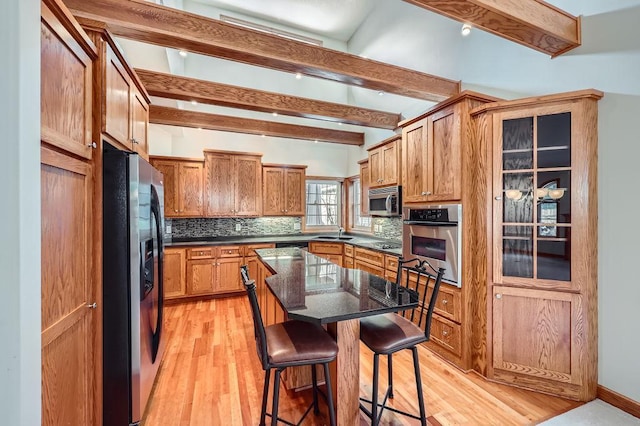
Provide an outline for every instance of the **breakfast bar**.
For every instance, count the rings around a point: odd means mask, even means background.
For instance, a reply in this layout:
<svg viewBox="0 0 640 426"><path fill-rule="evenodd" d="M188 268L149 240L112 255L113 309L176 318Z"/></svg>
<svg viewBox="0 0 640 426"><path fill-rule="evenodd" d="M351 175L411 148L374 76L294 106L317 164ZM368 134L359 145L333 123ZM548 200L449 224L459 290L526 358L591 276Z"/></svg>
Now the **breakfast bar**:
<svg viewBox="0 0 640 426"><path fill-rule="evenodd" d="M298 248L280 248L276 249L257 249L256 253L262 262L274 275L266 278L265 282L289 318L325 324L338 343L339 351L335 364L332 368L332 380L336 405L337 421L339 425L359 425L359 348L360 318L367 316L410 309L418 305L418 296L416 292L399 287L394 283L364 271L345 268Z"/></svg>

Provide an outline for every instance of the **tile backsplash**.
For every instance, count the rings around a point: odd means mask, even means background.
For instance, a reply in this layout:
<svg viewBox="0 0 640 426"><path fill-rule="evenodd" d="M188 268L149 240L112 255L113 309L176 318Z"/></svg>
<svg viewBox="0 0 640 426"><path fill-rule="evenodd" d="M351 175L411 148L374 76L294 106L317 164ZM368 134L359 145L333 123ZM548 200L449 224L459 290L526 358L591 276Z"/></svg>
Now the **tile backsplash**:
<svg viewBox="0 0 640 426"><path fill-rule="evenodd" d="M373 217L373 235L376 237L392 240L402 241L402 217Z"/></svg>
<svg viewBox="0 0 640 426"><path fill-rule="evenodd" d="M301 217L261 217L259 218L207 218L165 219L165 227L170 224L171 228L171 234L165 234L165 238L194 238L205 237L238 236L275 235L295 234L300 233Z"/></svg>

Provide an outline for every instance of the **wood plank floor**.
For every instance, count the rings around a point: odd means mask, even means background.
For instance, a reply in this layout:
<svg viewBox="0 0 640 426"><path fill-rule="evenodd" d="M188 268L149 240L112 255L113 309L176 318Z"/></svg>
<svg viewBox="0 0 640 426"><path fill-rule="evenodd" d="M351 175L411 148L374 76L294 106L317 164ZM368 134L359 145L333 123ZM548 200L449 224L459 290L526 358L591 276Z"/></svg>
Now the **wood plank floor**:
<svg viewBox="0 0 640 426"><path fill-rule="evenodd" d="M166 347L162 363L143 426L180 426L257 425L259 421L262 389L264 374L260 367L255 348L249 304L245 296L171 305L165 308ZM422 347L419 352L426 407L430 425L523 425L534 424L581 405L575 402L488 382L476 374L464 374ZM417 412L411 355L408 350L394 356L394 382L395 398L391 405L400 409ZM280 396L280 417L296 422L311 401L310 391L286 392L283 387ZM360 395L371 395L372 353L361 344ZM415 425L417 421L386 411L382 424L387 425ZM303 425L328 425L325 405L321 403L322 413L317 417L310 414ZM381 356L381 390L386 386L386 363Z"/></svg>

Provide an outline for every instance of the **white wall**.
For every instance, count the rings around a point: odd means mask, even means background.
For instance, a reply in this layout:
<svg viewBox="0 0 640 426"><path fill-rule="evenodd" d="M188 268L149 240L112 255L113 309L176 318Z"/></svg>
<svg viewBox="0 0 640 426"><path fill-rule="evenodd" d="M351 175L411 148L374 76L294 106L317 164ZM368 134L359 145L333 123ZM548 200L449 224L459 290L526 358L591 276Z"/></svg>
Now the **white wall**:
<svg viewBox="0 0 640 426"><path fill-rule="evenodd" d="M0 318L0 423L8 425L29 426L41 423L40 330L40 200L39 142L40 120L39 80L40 76L40 3L36 0L9 0L4 2L0 19L0 44L3 48L4 57L0 82L0 128L3 132L2 151L0 158L0 198L3 204L0 212Z"/></svg>

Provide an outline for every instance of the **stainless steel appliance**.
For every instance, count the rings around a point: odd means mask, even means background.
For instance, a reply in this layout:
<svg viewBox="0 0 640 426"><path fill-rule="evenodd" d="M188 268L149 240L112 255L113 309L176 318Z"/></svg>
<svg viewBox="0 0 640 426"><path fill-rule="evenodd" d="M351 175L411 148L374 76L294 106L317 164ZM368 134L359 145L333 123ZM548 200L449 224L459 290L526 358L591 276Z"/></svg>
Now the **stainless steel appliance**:
<svg viewBox="0 0 640 426"><path fill-rule="evenodd" d="M447 205L415 206L403 208L403 255L405 259L417 258L428 261L432 266L445 268L443 279L461 288L460 272L461 268L462 233L461 229L462 221L462 204L449 204Z"/></svg>
<svg viewBox="0 0 640 426"><path fill-rule="evenodd" d="M372 216L401 216L401 186L392 186L388 187L370 189L368 193L369 199L369 214Z"/></svg>
<svg viewBox="0 0 640 426"><path fill-rule="evenodd" d="M108 426L138 425L142 419L162 356L164 343L162 332L163 310L162 284L163 250L162 240L163 220L163 197L162 174L135 153L120 151L105 143L103 165L103 425Z"/></svg>

